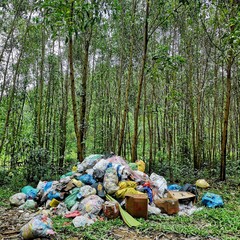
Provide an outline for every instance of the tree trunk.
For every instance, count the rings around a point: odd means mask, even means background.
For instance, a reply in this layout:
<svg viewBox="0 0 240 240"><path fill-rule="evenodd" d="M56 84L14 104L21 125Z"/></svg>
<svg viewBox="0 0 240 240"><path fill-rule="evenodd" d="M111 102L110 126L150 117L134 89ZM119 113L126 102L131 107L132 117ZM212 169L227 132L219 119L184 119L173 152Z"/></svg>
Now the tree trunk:
<svg viewBox="0 0 240 240"><path fill-rule="evenodd" d="M149 2L150 1L146 0L145 22L144 33L143 52L142 60L142 64L140 74L138 89L137 99L135 107L134 116L134 128L132 144L132 149L131 154L132 162L134 162L137 160L137 156L138 128L138 121L140 105L141 98L142 88L144 77L144 72L147 55L148 34L148 27L149 7Z"/></svg>

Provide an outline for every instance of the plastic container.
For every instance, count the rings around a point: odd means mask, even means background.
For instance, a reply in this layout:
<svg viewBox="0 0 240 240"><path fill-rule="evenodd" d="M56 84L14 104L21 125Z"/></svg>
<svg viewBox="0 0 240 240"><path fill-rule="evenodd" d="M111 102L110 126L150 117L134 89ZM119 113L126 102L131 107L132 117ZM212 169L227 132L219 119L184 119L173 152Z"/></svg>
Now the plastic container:
<svg viewBox="0 0 240 240"><path fill-rule="evenodd" d="M126 211L131 215L134 217L144 218L147 219L148 217L148 196L145 194L129 194L125 196L126 206Z"/></svg>

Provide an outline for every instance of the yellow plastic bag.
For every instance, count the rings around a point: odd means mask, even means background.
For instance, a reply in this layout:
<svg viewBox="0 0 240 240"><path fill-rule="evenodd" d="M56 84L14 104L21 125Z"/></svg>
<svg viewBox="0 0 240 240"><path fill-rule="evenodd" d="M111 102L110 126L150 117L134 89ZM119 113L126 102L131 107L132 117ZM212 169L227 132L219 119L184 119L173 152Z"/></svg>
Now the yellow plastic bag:
<svg viewBox="0 0 240 240"><path fill-rule="evenodd" d="M121 181L120 183L119 181L118 187L119 185L120 189L123 189L128 187L135 188L137 187L137 183L133 181Z"/></svg>
<svg viewBox="0 0 240 240"><path fill-rule="evenodd" d="M136 163L138 167L138 171L144 172L145 170L145 163L141 160L137 160Z"/></svg>
<svg viewBox="0 0 240 240"><path fill-rule="evenodd" d="M78 169L77 166L73 166L72 168L72 172L77 172Z"/></svg>
<svg viewBox="0 0 240 240"><path fill-rule="evenodd" d="M49 202L50 207L57 207L59 204L60 203L57 199L53 198L50 203Z"/></svg>
<svg viewBox="0 0 240 240"><path fill-rule="evenodd" d="M127 188L121 189L116 192L115 194L117 198L125 198L125 195L128 194L145 194L143 193L138 191L133 188L129 187Z"/></svg>
<svg viewBox="0 0 240 240"><path fill-rule="evenodd" d="M210 186L205 179L198 179L196 182L196 186L202 188L206 188L210 187Z"/></svg>

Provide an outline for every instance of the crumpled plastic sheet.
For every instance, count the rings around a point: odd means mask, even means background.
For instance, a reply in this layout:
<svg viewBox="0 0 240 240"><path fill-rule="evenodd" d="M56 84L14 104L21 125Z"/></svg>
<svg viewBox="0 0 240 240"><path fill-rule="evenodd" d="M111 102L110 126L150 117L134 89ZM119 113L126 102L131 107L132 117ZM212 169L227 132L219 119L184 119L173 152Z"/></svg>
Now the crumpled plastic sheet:
<svg viewBox="0 0 240 240"><path fill-rule="evenodd" d="M198 207L193 205L191 201L190 203L186 205L184 204L179 204L179 210L178 215L182 216L186 215L184 216L189 216L198 211L200 211L204 208L202 207Z"/></svg>

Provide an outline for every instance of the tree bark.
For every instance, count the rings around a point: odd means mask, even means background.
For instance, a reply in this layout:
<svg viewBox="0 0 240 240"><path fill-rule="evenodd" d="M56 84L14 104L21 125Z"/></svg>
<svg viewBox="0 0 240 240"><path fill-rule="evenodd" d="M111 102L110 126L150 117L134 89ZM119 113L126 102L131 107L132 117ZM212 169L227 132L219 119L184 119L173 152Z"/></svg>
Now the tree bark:
<svg viewBox="0 0 240 240"><path fill-rule="evenodd" d="M132 144L132 149L131 154L132 162L134 162L137 160L137 156L138 128L138 121L140 106L141 97L143 81L144 79L144 72L147 55L148 35L148 27L149 7L149 2L150 1L146 0L145 23L144 30L143 54L142 59L142 63L139 80L138 90L137 99L135 107L134 116L134 128Z"/></svg>

